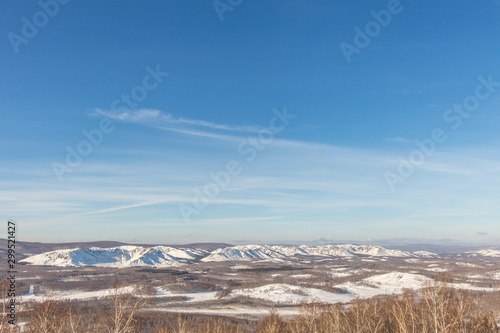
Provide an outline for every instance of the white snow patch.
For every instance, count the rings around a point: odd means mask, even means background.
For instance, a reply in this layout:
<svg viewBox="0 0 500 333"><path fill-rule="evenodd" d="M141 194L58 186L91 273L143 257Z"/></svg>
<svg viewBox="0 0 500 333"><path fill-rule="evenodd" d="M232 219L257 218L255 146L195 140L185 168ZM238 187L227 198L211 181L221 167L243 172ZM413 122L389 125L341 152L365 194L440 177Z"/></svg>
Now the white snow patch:
<svg viewBox="0 0 500 333"><path fill-rule="evenodd" d="M254 298L268 300L276 303L287 304L299 304L304 301L309 302L314 300L327 303L348 302L352 300L356 296L349 294L338 294L329 292L314 288L301 287L288 284L270 284L259 287L243 289L239 289L233 290L229 296L246 296Z"/></svg>
<svg viewBox="0 0 500 333"><path fill-rule="evenodd" d="M180 313L188 313L220 315L239 316L239 315L244 316L250 315L257 316L265 316L269 314L270 310L269 308L260 307L256 307L238 306L230 305L232 306L216 306L209 308L205 308L167 307L169 308L156 307L150 310L158 311ZM281 316L295 316L300 314L300 308L296 307L280 307L273 309Z"/></svg>
<svg viewBox="0 0 500 333"><path fill-rule="evenodd" d="M474 251L469 251L466 253L470 256L474 256L493 257L500 257L500 249L490 248L489 249L485 249Z"/></svg>
<svg viewBox="0 0 500 333"><path fill-rule="evenodd" d="M115 293L115 289L106 289L95 291L54 291L48 292L44 295L34 295L34 286L30 284L30 288L28 294L21 296L22 301L29 301L42 302L46 300L52 299L63 300L83 300L104 297L110 297ZM122 293L132 292L135 288L131 286L127 287L118 288L117 292Z"/></svg>
<svg viewBox="0 0 500 333"><path fill-rule="evenodd" d="M454 263L458 266L467 267L472 267L477 268L482 266L478 266L480 265L464 262L458 262Z"/></svg>
<svg viewBox="0 0 500 333"><path fill-rule="evenodd" d="M434 267L432 268L426 268L424 269L428 271L439 272L444 272L448 271L448 269L439 267Z"/></svg>
<svg viewBox="0 0 500 333"><path fill-rule="evenodd" d="M308 274L298 274L294 275L290 275L287 277L296 278L310 278L314 277L314 275Z"/></svg>
<svg viewBox="0 0 500 333"><path fill-rule="evenodd" d="M439 258L439 255L435 253L428 251L416 251L412 253L422 258Z"/></svg>

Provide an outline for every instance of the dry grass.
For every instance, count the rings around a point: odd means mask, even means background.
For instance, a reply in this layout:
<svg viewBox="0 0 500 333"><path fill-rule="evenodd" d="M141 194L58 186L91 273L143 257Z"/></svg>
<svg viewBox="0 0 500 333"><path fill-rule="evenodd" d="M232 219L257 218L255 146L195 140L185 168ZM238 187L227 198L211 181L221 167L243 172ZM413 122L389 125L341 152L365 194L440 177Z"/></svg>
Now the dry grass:
<svg viewBox="0 0 500 333"><path fill-rule="evenodd" d="M498 328L494 314L490 312L484 313L478 312L476 304L466 291L449 288L441 281L435 285L424 289L419 293L407 291L402 295L382 300L378 299L362 300L355 301L348 306L337 305L303 304L301 315L286 323L273 312L259 326L258 333L366 333L489 333L498 333Z"/></svg>
<svg viewBox="0 0 500 333"><path fill-rule="evenodd" d="M107 301L111 301L110 306L105 307L104 309L96 307L94 310L87 313L82 313L72 309L71 303L54 300L49 300L41 303L33 302L25 304L26 321L23 332L36 333L63 333L67 332L76 333L84 332L131 333L138 332L137 323L135 318L138 311L146 302L146 295L149 290L142 288L136 288L131 291L124 291L116 281L114 291Z"/></svg>
<svg viewBox="0 0 500 333"><path fill-rule="evenodd" d="M493 312L484 312L468 292L447 287L446 282L442 280L417 292L407 291L400 295L383 299L377 298L355 301L347 305L310 303L302 305L301 314L285 321L274 310L257 324L239 322L234 319L205 316L174 315L151 312L138 312L145 303L144 292L120 293L118 286L105 307L88 307L85 311L73 309L69 303L54 301L27 304L25 315L26 322L24 331L32 333L80 332L133 333L138 332L161 333L345 333L497 333L498 329Z"/></svg>

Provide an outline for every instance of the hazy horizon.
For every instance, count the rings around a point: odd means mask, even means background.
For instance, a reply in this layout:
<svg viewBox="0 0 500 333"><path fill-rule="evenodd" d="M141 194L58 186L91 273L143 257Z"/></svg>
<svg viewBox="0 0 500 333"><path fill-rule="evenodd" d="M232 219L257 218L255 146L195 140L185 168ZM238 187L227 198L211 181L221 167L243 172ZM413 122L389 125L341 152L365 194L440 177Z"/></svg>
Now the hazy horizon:
<svg viewBox="0 0 500 333"><path fill-rule="evenodd" d="M21 242L48 243L54 244L77 243L94 243L103 242L119 243L131 245L172 245L176 246L180 245L197 244L225 244L233 246L256 245L289 245L293 246L304 245L312 246L323 245L339 245L343 244L366 245L370 245L386 247L428 246L431 247L500 247L499 243L485 243L463 242L451 239L388 239L356 240L330 240L326 239L300 240L281 240L262 241L258 240L252 241L239 240L221 241L214 240L210 241L200 239L199 241L195 239L188 242L160 242L133 240L123 240L107 238L90 240L86 239L77 238L62 241L54 239L45 241L33 240L21 240ZM0 241L5 239L0 237Z"/></svg>

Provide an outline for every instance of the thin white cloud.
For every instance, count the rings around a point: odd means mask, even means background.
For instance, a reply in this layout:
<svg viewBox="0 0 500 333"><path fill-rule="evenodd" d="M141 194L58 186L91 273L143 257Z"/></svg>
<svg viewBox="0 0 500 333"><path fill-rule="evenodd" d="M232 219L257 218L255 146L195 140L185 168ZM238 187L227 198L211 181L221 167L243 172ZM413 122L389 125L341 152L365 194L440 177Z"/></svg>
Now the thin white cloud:
<svg viewBox="0 0 500 333"><path fill-rule="evenodd" d="M93 114L107 117L114 120L127 122L147 124L184 126L185 127L203 127L215 130L220 130L236 132L247 132L256 133L263 128L259 126L235 126L224 124L219 124L203 120L178 117L177 118L170 114L154 109L146 109L126 110L110 111L98 109L95 109Z"/></svg>
<svg viewBox="0 0 500 333"><path fill-rule="evenodd" d="M197 129L192 127L202 127L214 130L222 130L234 132L259 133L265 127L257 126L231 126L222 124L218 124L201 120L195 120L183 118L176 118L169 114L164 114L161 110L143 109L119 111L107 111L96 108L94 115L104 116L114 120L128 122L136 123L167 131L193 136L227 141L242 142L247 138L244 136L221 134L217 132L210 132ZM344 150L349 151L349 148L314 142L275 138L268 146L276 146L281 148L300 149L327 149L339 151Z"/></svg>
<svg viewBox="0 0 500 333"><path fill-rule="evenodd" d="M110 118L111 119L119 121L139 123L154 121L158 120L161 116L162 112L158 110L148 109L129 110L123 111L108 111L99 109L95 109L93 115L98 115Z"/></svg>
<svg viewBox="0 0 500 333"><path fill-rule="evenodd" d="M408 228L417 223L430 224L445 218L454 219L465 226L468 219L481 217L485 222L480 226L485 229L497 217L495 197L499 182L500 163L493 149L478 149L454 152L437 152L427 159L413 178L402 184L396 195L389 191L382 176L385 170L396 170L399 162L391 152L335 146L327 144L277 138L252 162L246 162L246 157L237 152L238 143L247 138L243 135L190 128L172 127L154 122L148 125L184 134L231 142L225 149L206 151L179 148L182 154L166 154L163 147L146 146L148 153L132 159L125 148L112 155L102 153L102 159L90 159L84 163L62 183L56 182L50 168L39 164L3 165L0 169L7 175L15 175L19 181L4 177L0 182L0 202L3 219L17 218L30 227L34 235L48 225L84 227L88 223L106 221L110 224L141 219L150 224L161 225L161 219L182 220L178 205L182 203L191 204L194 197L193 189L198 189L213 181L208 172L221 172L229 158L241 162L244 171L232 180L218 197L211 200L209 208L192 218L199 227L230 223L242 229L247 222L258 221L253 215L283 217L267 221L270 227L284 221L302 226L323 225L327 229L342 221L357 219L373 232L377 232L375 225L387 223ZM131 119L154 119L158 115L153 112L130 115ZM376 215L382 211L382 217Z"/></svg>
<svg viewBox="0 0 500 333"><path fill-rule="evenodd" d="M427 162L427 163L422 164L421 169L429 171L444 173L449 174L453 174L472 175L477 173L473 170L473 169L461 167L456 167L458 166L448 164L440 163Z"/></svg>
<svg viewBox="0 0 500 333"><path fill-rule="evenodd" d="M412 142L411 140L406 138L400 137L394 137L392 138L386 138L386 141L391 142L407 143Z"/></svg>
<svg viewBox="0 0 500 333"><path fill-rule="evenodd" d="M114 212L129 209L156 205L161 204L172 202L177 202L181 201L180 198L176 197L171 197L163 199L150 201L143 201L132 204L116 206L98 210L86 212L79 215L93 215Z"/></svg>
<svg viewBox="0 0 500 333"><path fill-rule="evenodd" d="M242 137L227 135L219 134L203 131L188 129L184 129L176 128L161 126L152 126L155 128L159 129L173 132L187 135L196 136L207 138L223 140L230 141L240 141L244 139Z"/></svg>

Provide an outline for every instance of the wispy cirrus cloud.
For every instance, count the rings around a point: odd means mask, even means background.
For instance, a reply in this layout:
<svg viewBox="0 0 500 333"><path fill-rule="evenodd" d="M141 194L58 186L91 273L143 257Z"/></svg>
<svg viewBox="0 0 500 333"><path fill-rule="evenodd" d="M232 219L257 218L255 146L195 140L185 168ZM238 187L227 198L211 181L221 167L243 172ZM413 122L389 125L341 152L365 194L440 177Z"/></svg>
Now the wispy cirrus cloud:
<svg viewBox="0 0 500 333"><path fill-rule="evenodd" d="M259 126L238 126L216 123L198 119L191 119L180 117L176 117L171 114L155 109L147 109L125 110L110 111L99 109L95 109L91 115L97 115L104 116L117 121L146 124L147 125L158 125L180 127L197 127L208 128L214 130L220 130L234 132L247 132L256 133L263 128Z"/></svg>
<svg viewBox="0 0 500 333"><path fill-rule="evenodd" d="M210 233L214 224L227 224L230 229L252 232L254 224L265 223L268 230L277 230L285 223L301 226L315 232L328 231L342 223L351 225L342 230L341 237L349 237L359 234L360 226L366 226L366 235L398 228L411 228L418 225L430 226L452 220L462 223L462 232L472 235L481 227L493 234L499 228L489 227L496 219L499 161L495 150L488 147L436 153L419 171L417 181L408 181L404 189L396 197L386 188L381 176L388 167L399 163L396 153L378 149L365 149L279 136L275 138L262 155L252 164L245 165L245 172L232 179L220 196L212 200L211 209L193 218L197 229L202 231L203 238ZM244 126L224 131L227 126L173 117L158 110L143 109L117 112L100 111L99 115L115 120L161 130L148 132L149 145L116 147L104 145L95 155L96 160L90 160L63 183L54 184L51 170L41 169L35 165L4 164L0 169L6 174L15 175L24 182L0 179L0 209L4 220L13 217L19 218L37 236L49 225L66 230L71 235L76 227L85 232L90 224L106 222L106 230L115 232L114 223L154 227L165 225L165 229L158 228L157 237L177 236L191 227L179 222L183 219L177 207L181 203L192 203L194 190L202 190L203 185L215 180L208 174L223 171L228 158L243 161L247 157L238 153L238 145L249 136L256 136L236 129L253 128ZM176 140L165 148L165 137L170 140L163 130L204 140ZM216 150L205 150L207 139L226 141L228 145L218 145ZM473 231L467 229L472 217L478 224ZM125 138L129 133L117 133L117 139ZM483 193L491 193L491 200L485 200ZM290 232L290 237L297 237L298 233ZM418 236L421 228L412 230ZM142 228L145 236L148 228Z"/></svg>
<svg viewBox="0 0 500 333"><path fill-rule="evenodd" d="M290 140L277 140L257 162L247 167L246 172L234 178L221 195L213 200L212 209L194 219L196 227L209 233L214 224L227 224L231 228L240 230L265 221L268 228L278 228L282 222L326 232L342 221L348 221L353 227L345 228L340 235L345 238L359 232L359 226L364 225L374 233L392 228L412 228L418 225L430 226L453 221L461 225L461 231L474 235L479 227L492 234L499 228L492 226L497 217L497 198L499 161L492 150L474 150L436 154L419 173L419 182L411 182L396 196L386 190L380 176L388 164L397 163L388 153ZM104 151L102 155L107 159L89 162L64 183L54 183L47 170L47 175L32 172L37 166L3 166L2 170L7 174L17 173L24 181L0 180L0 206L3 219L17 217L33 233L39 233L49 226L63 228L71 235L76 227L85 232L88 225L108 221L140 225L161 226L164 222L165 229L158 229L158 235L166 237L172 232L171 228L190 229L180 222L182 218L177 208L179 203L188 203L193 201L193 190L212 180L208 171L218 172L228 156L238 158L235 148L231 145L206 155L196 150L184 152L189 158L173 159L171 154L141 155L139 159L131 158L125 163ZM115 230L113 222L106 223L106 230ZM130 158L126 151L117 151L117 155ZM483 193L491 193L491 199L485 200ZM476 224L468 229L471 218Z"/></svg>
<svg viewBox="0 0 500 333"><path fill-rule="evenodd" d="M108 111L99 109L95 109L92 115L104 116L113 120L134 123L180 134L205 138L222 140L227 141L240 142L246 138L240 134L249 133L259 133L266 127L260 126L234 126L209 122L204 120L200 120L181 118L177 118L170 114L163 113L162 111L153 109L144 109L117 111ZM307 149L350 150L350 149L322 143L308 141L276 138L270 145L284 148ZM240 133L226 134L220 131L235 132Z"/></svg>
<svg viewBox="0 0 500 333"><path fill-rule="evenodd" d="M386 138L386 141L391 142L408 143L413 141L411 140L406 138L400 137L393 137L391 138Z"/></svg>
<svg viewBox="0 0 500 333"><path fill-rule="evenodd" d="M215 139L223 140L228 141L241 141L242 137L238 136L221 134L217 133L197 130L193 129L179 128L164 126L155 126L157 125L151 127L159 129L177 133L192 136Z"/></svg>

